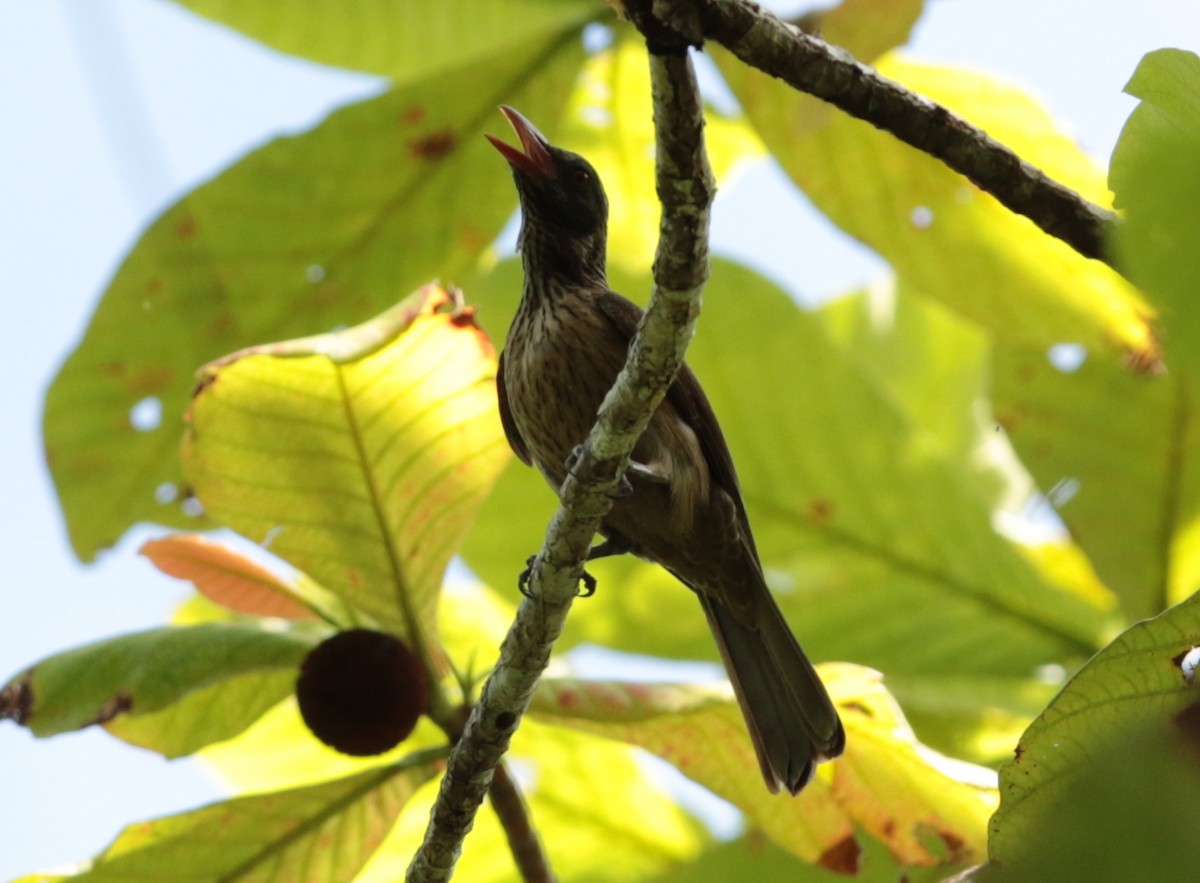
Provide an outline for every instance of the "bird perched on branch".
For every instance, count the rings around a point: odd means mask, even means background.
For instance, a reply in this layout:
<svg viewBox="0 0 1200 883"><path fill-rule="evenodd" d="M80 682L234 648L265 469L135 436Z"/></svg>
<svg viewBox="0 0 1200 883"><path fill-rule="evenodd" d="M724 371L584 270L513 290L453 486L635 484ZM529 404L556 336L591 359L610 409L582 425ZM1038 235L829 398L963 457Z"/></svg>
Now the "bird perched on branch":
<svg viewBox="0 0 1200 883"><path fill-rule="evenodd" d="M840 719L819 677L795 639L765 583L728 447L695 374L684 364L632 453L625 489L600 527L605 540L589 557L628 552L661 565L697 594L741 706L768 789L798 793L811 778L815 764L841 754L846 739ZM589 433L601 403L622 368L643 311L606 285L607 196L593 167L582 157L551 145L530 121L510 107L501 108L520 140L520 150L487 135L512 168L523 214L519 240L525 275L523 294L500 360L498 383L500 414L510 446L526 464L536 466L556 491L566 479L569 459Z"/></svg>

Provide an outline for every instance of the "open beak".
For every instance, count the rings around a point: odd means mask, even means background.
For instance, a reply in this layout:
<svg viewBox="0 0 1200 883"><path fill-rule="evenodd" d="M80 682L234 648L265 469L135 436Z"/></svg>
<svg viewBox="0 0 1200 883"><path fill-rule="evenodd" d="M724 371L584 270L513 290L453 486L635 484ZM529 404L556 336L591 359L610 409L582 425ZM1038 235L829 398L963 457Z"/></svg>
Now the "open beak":
<svg viewBox="0 0 1200 883"><path fill-rule="evenodd" d="M549 142L529 120L513 108L501 104L500 109L518 136L524 152L509 145L489 134L484 135L514 168L538 178L544 178L554 173L554 167L548 148Z"/></svg>

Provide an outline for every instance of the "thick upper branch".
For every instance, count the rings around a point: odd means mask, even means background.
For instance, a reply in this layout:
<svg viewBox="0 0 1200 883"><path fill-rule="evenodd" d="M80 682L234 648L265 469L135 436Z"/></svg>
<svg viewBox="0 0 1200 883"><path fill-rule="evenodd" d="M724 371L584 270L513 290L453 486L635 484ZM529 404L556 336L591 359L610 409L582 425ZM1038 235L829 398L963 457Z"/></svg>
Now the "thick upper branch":
<svg viewBox="0 0 1200 883"><path fill-rule="evenodd" d="M698 43L701 37L719 42L744 62L889 133L908 144L939 159L1014 212L1026 216L1047 233L1061 239L1084 256L1114 263L1105 246L1117 217L1055 181L974 126L943 107L886 78L841 50L805 33L748 0L689 0L685 3L662 0L627 0L626 8L641 30L654 32L661 43L672 48ZM682 18L678 10L685 8L689 14Z"/></svg>

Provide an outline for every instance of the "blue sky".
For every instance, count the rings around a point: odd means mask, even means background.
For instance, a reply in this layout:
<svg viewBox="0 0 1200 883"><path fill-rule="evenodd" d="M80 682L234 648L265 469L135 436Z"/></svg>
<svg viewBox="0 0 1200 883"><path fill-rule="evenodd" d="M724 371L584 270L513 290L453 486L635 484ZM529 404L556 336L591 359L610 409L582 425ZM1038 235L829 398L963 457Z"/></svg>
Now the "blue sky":
<svg viewBox="0 0 1200 883"><path fill-rule="evenodd" d="M59 364L80 335L107 279L144 227L171 201L275 133L302 130L337 105L379 89L378 81L289 59L160 0L47 0L0 3L0 250L6 323L0 355L0 411L4 416L0 469L7 505L0 509L0 679L43 656L91 640L161 623L185 593L133 553L149 532L128 538L93 566L83 568L71 555L41 454L40 401ZM1120 91L1143 53L1166 45L1200 50L1200 5L1176 0L1145 0L1136 7L1110 0L1013 0L1003 3L932 1L909 53L931 60L969 64L1029 86L1097 159L1106 158L1134 102ZM105 846L125 823L195 806L219 794L202 770L185 761L169 763L93 731L38 743L13 725L0 726L1 831L0 880L91 855ZM877 259L825 227L800 199L786 198L776 171L762 163L721 194L713 221L716 250L761 264L771 275L808 294L826 295L850 288L883 271ZM800 237L820 260L797 274L793 258Z"/></svg>

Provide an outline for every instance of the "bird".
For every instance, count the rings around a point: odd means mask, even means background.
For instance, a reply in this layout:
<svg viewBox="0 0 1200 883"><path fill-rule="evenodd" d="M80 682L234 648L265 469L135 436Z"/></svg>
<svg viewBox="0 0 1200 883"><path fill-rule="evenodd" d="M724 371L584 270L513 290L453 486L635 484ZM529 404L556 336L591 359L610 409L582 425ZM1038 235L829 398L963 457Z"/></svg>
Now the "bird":
<svg viewBox="0 0 1200 883"><path fill-rule="evenodd" d="M602 539L588 559L627 552L662 566L697 595L738 701L767 789L797 795L810 780L817 763L839 757L845 746L844 727L822 681L793 634L766 584L730 453L714 413L695 374L684 363L633 450L621 489L600 528ZM520 202L521 224L517 242L525 273L522 295L497 366L499 415L510 447L525 464L537 468L557 493L595 420L597 411L624 364L643 310L608 287L606 271L608 204L602 182L591 164L580 155L555 146L519 111L499 107L518 137L519 149L489 134L485 136L510 165Z"/></svg>

